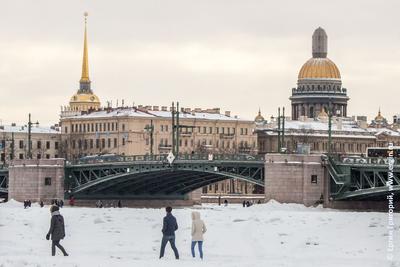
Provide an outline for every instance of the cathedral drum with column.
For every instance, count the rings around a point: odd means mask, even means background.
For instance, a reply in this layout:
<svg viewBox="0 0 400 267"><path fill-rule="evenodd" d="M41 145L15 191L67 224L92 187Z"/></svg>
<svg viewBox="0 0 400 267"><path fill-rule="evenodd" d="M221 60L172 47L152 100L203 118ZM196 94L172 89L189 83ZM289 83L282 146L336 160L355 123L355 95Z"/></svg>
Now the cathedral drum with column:
<svg viewBox="0 0 400 267"><path fill-rule="evenodd" d="M349 99L346 88L342 88L341 76L338 68L333 61L327 58L327 35L324 29L319 28L314 31L312 38L312 58L305 63L300 70L298 77L297 88L292 88L292 96L290 97L292 108L292 119L297 120L302 116L310 118L316 118L323 109L327 113L329 108L332 108L333 115L343 117L347 117L347 103Z"/></svg>

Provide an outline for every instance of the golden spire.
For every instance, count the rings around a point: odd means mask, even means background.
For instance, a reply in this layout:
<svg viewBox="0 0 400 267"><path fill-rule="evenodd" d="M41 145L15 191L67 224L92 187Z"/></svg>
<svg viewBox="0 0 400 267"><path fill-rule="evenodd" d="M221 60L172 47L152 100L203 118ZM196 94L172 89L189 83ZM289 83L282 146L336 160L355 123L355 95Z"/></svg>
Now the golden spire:
<svg viewBox="0 0 400 267"><path fill-rule="evenodd" d="M87 39L87 19L88 13L86 12L84 13L85 21L84 42L83 60L82 67L82 73L80 82L90 82L89 77L89 71L88 58Z"/></svg>

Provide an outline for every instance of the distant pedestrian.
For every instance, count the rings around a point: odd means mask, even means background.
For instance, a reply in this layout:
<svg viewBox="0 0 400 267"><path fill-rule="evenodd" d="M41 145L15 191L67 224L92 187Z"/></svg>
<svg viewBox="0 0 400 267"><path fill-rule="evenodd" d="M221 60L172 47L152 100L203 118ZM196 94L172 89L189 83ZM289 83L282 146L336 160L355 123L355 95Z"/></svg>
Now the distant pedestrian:
<svg viewBox="0 0 400 267"><path fill-rule="evenodd" d="M221 203L221 195L219 195L218 198L218 204L220 207Z"/></svg>
<svg viewBox="0 0 400 267"><path fill-rule="evenodd" d="M96 207L98 208L102 208L103 206L103 204L101 200L98 200L96 203Z"/></svg>
<svg viewBox="0 0 400 267"><path fill-rule="evenodd" d="M242 207L246 207L246 201L243 201L242 205L244 206Z"/></svg>
<svg viewBox="0 0 400 267"><path fill-rule="evenodd" d="M250 202L248 200L246 203L247 208L248 207L250 207Z"/></svg>
<svg viewBox="0 0 400 267"><path fill-rule="evenodd" d="M259 201L256 203L261 204L261 200L257 200Z"/></svg>
<svg viewBox="0 0 400 267"><path fill-rule="evenodd" d="M31 207L31 200L28 200L28 207Z"/></svg>
<svg viewBox="0 0 400 267"><path fill-rule="evenodd" d="M224 201L225 206L228 206L228 200L226 198Z"/></svg>
<svg viewBox="0 0 400 267"><path fill-rule="evenodd" d="M176 219L172 214L172 208L170 207L166 207L166 213L167 213L163 220L163 226L162 231L163 235L161 244L160 257L159 256L160 260L164 255L166 244L169 242L174 252L176 260L177 259L179 259L179 254L177 249L175 245L175 232L178 228L178 225Z"/></svg>
<svg viewBox="0 0 400 267"><path fill-rule="evenodd" d="M200 213L196 211L195 211L193 212L192 213L192 225L191 236L192 234L191 252L194 259L195 255L195 248L196 244L198 244L198 248L201 260L202 258L203 260L203 235L207 230L204 222L200 217Z"/></svg>
<svg viewBox="0 0 400 267"><path fill-rule="evenodd" d="M61 199L59 202L59 207L62 208L63 208L64 204L64 201Z"/></svg>
<svg viewBox="0 0 400 267"><path fill-rule="evenodd" d="M118 208L122 208L122 203L120 199L118 202Z"/></svg>
<svg viewBox="0 0 400 267"><path fill-rule="evenodd" d="M28 205L27 202L28 204L27 200L24 200L24 209L26 209Z"/></svg>
<svg viewBox="0 0 400 267"><path fill-rule="evenodd" d="M44 206L44 205L43 201L40 201L40 207L43 208Z"/></svg>
<svg viewBox="0 0 400 267"><path fill-rule="evenodd" d="M59 244L60 240L64 238L65 236L65 232L64 219L62 215L61 215L59 211L59 207L55 205L54 205L50 207L51 217L50 228L46 236L46 239L49 240L51 235L52 245L51 249L52 253L52 256L55 256L55 247L58 247L62 252L64 256L68 256L67 252L65 251L64 247Z"/></svg>
<svg viewBox="0 0 400 267"><path fill-rule="evenodd" d="M75 204L75 200L73 196L71 196L69 200L69 204L70 206L74 206Z"/></svg>

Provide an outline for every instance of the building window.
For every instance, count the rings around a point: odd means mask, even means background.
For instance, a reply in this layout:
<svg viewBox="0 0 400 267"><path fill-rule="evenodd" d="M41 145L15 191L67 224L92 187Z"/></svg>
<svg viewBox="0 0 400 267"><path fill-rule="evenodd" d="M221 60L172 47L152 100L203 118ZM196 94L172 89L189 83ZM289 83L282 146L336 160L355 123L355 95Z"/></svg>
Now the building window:
<svg viewBox="0 0 400 267"><path fill-rule="evenodd" d="M89 144L90 149L94 148L93 147L93 139L90 139Z"/></svg>
<svg viewBox="0 0 400 267"><path fill-rule="evenodd" d="M65 126L65 133L68 133L68 128L69 127Z"/></svg>
<svg viewBox="0 0 400 267"><path fill-rule="evenodd" d="M40 149L41 149L41 141L37 141L37 148Z"/></svg>
<svg viewBox="0 0 400 267"><path fill-rule="evenodd" d="M212 134L212 127L209 127L209 134Z"/></svg>
<svg viewBox="0 0 400 267"><path fill-rule="evenodd" d="M51 184L51 182L52 178L50 177L45 177L44 184L46 186L50 186Z"/></svg>
<svg viewBox="0 0 400 267"><path fill-rule="evenodd" d="M46 154L46 159L50 159L50 154Z"/></svg>
<svg viewBox="0 0 400 267"><path fill-rule="evenodd" d="M102 148L105 148L105 139L103 137L102 142Z"/></svg>
<svg viewBox="0 0 400 267"><path fill-rule="evenodd" d="M46 141L46 149L50 149L50 141Z"/></svg>
<svg viewBox="0 0 400 267"><path fill-rule="evenodd" d="M37 159L41 159L41 154L37 154Z"/></svg>
<svg viewBox="0 0 400 267"><path fill-rule="evenodd" d="M219 134L219 127L215 127L216 133L217 134Z"/></svg>
<svg viewBox="0 0 400 267"><path fill-rule="evenodd" d="M114 148L118 147L117 146L117 138L114 138Z"/></svg>
<svg viewBox="0 0 400 267"><path fill-rule="evenodd" d="M311 183L313 184L317 184L318 183L318 179L317 175L311 175Z"/></svg>
<svg viewBox="0 0 400 267"><path fill-rule="evenodd" d="M124 147L125 143L125 138L122 138L122 144Z"/></svg>
<svg viewBox="0 0 400 267"><path fill-rule="evenodd" d="M25 141L21 140L19 142L19 148L22 149L24 148L24 142Z"/></svg>
<svg viewBox="0 0 400 267"><path fill-rule="evenodd" d="M122 131L125 131L125 124L122 124Z"/></svg>
<svg viewBox="0 0 400 267"><path fill-rule="evenodd" d="M100 140L98 139L96 139L96 148L99 148L100 146Z"/></svg>
<svg viewBox="0 0 400 267"><path fill-rule="evenodd" d="M20 153L19 155L19 159L24 159L24 154Z"/></svg>
<svg viewBox="0 0 400 267"><path fill-rule="evenodd" d="M109 149L111 146L111 140L109 137L107 143Z"/></svg>
<svg viewBox="0 0 400 267"><path fill-rule="evenodd" d="M57 142L55 142L54 148L57 149L59 149L59 143Z"/></svg>
<svg viewBox="0 0 400 267"><path fill-rule="evenodd" d="M168 125L165 125L165 131L168 132Z"/></svg>
<svg viewBox="0 0 400 267"><path fill-rule="evenodd" d="M164 130L164 125L161 125L160 128L161 132L165 131Z"/></svg>

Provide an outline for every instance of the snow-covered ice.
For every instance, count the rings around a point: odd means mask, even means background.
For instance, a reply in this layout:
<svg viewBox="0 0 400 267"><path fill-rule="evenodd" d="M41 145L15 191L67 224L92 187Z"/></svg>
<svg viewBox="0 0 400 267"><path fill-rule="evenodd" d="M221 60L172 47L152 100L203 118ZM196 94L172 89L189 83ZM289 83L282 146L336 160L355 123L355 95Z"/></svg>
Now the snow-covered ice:
<svg viewBox="0 0 400 267"><path fill-rule="evenodd" d="M63 257L58 249L56 257L50 257L50 241L44 239L49 227L50 217L49 207L41 208L36 204L26 210L21 203L12 201L0 205L0 267L29 266L35 267L52 266L62 267L69 266L89 267L94 266L138 266L143 267L166 266L214 266L223 267L294 266L298 267L325 266L377 267L392 266L400 266L399 261L390 265L386 259L387 231L386 227L387 217L386 213L339 211L319 208L307 208L301 205L291 204L280 204L275 202L244 208L240 205L219 206L215 205L205 205L199 207L176 209L172 211L178 220L179 228L176 234L176 241L181 257L179 261L174 260L172 249L167 245L165 258L158 260L160 246L162 219L165 214L163 209L106 208L106 209L67 207L60 210L65 219L67 236L61 243L71 256ZM204 250L205 260L190 257L190 241L191 213L194 209L199 210L208 230L205 235ZM397 249L394 256L400 260L400 240L397 227L395 245ZM400 214L395 214L395 222L400 222Z"/></svg>

